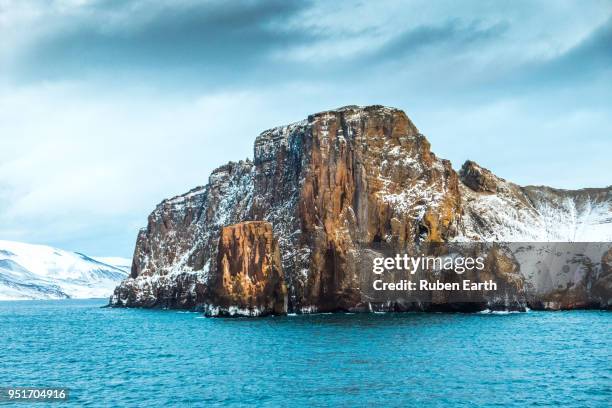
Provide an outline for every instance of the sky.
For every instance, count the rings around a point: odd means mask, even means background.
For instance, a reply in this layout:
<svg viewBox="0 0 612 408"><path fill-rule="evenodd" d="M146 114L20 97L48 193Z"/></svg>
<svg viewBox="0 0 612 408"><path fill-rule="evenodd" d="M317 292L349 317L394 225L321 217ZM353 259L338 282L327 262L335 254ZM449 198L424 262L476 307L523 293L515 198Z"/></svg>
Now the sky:
<svg viewBox="0 0 612 408"><path fill-rule="evenodd" d="M265 129L301 120L309 114L346 105L382 104L403 109L430 142L437 156L449 159L457 170L467 158L520 185L538 184L562 188L603 187L612 184L612 1L325 1L58 0L54 1L0 0L0 239L46 244L95 256L132 256L137 230L146 226L147 216L160 201L206 183L210 171L228 161L251 157L254 138Z"/></svg>

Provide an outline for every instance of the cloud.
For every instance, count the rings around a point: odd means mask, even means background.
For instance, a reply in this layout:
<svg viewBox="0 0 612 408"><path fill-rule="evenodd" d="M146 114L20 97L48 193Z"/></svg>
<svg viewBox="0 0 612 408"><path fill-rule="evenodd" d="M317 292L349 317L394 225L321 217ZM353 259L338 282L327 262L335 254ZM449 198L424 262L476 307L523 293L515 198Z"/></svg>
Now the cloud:
<svg viewBox="0 0 612 408"><path fill-rule="evenodd" d="M517 85L535 87L565 75L585 75L579 64L608 64L606 49L610 29L594 33L594 27L612 14L612 7L596 2L583 9L571 1L553 12L545 2L521 3L517 6L499 2L464 2L460 7L452 2L431 3L415 0L408 2L381 1L374 5L367 3L268 0L210 1L108 1L59 1L48 3L10 2L5 12L0 11L0 34L12 40L4 44L8 69L0 69L6 82L10 77L20 84L78 79L109 82L118 86L140 84L144 86L164 87L168 90L216 91L304 81L321 84L358 82L392 76L412 88L423 86L425 78L435 86L452 91L496 86L513 92ZM593 40L575 45L576 38L590 36Z"/></svg>
<svg viewBox="0 0 612 408"><path fill-rule="evenodd" d="M597 26L583 38L559 52L532 59L515 67L506 74L507 81L504 92L508 95L512 93L546 89L550 90L576 87L580 84L587 84L596 82L608 89L612 88L612 83L604 81L612 75L612 13L602 24Z"/></svg>
<svg viewBox="0 0 612 408"><path fill-rule="evenodd" d="M575 79L578 75L582 79L602 71L610 72L612 68L612 13L606 22L595 29L591 34L564 53L546 64L542 69L549 77L555 76Z"/></svg>
<svg viewBox="0 0 612 408"><path fill-rule="evenodd" d="M380 47L372 52L361 56L361 59L370 59L377 62L386 61L401 62L406 57L416 58L420 52L426 50L447 53L457 53L469 47L475 46L484 41L498 39L508 28L507 22L500 22L488 25L481 22L473 21L466 24L457 19L453 19L436 26L423 25L403 31L389 40Z"/></svg>
<svg viewBox="0 0 612 408"><path fill-rule="evenodd" d="M272 51L284 48L288 45L313 41L314 35L285 24L308 6L309 2L291 2L276 0L263 2L243 0L230 2L97 2L51 14L58 21L48 25L32 40L12 72L23 80L57 80L123 73L151 72L157 76L166 72L189 74L191 81L196 76L207 83L213 83L221 78L237 78L265 62Z"/></svg>

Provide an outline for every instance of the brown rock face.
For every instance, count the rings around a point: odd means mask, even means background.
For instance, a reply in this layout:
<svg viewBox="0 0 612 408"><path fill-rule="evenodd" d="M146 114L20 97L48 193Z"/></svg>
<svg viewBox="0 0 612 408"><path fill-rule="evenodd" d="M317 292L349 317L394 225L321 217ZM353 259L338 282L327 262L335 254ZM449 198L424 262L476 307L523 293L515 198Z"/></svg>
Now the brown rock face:
<svg viewBox="0 0 612 408"><path fill-rule="evenodd" d="M574 192L537 187L521 187L499 178L473 162L466 162L458 175L448 161L437 158L426 139L401 110L379 106L348 106L311 115L303 121L265 131L255 139L253 161L230 162L214 171L205 186L162 202L149 216L147 228L138 234L131 276L116 289L110 305L133 307L162 307L218 310L221 314L239 310L249 314L283 313L287 310L298 313L363 309L362 288L363 282L355 268L355 259L363 249L382 244L395 250L413 249L430 242L469 241L525 242L574 241L584 225L601 234L596 240L612 240L612 233L606 226L612 217L612 188ZM490 305L516 304L514 294L501 303L491 299ZM506 274L501 263L495 269L514 283L514 272ZM281 306L284 290L278 283L285 280L288 306ZM577 294L586 303L591 302L591 291ZM523 290L521 285L512 283L507 287ZM600 304L609 304L605 292ZM250 226L249 221L266 222ZM603 214L594 220L592 214Z"/></svg>
<svg viewBox="0 0 612 408"><path fill-rule="evenodd" d="M491 171L480 166L472 161L468 160L463 165L459 173L462 182L471 189L478 192L483 192L494 193L497 191L498 179ZM502 181L506 180L500 179Z"/></svg>
<svg viewBox="0 0 612 408"><path fill-rule="evenodd" d="M290 307L298 311L323 311L351 309L360 301L359 283L352 258L360 246L383 241L399 246L409 245L419 241L441 241L453 235L454 225L460 206L458 179L449 162L437 158L430 150L430 145L402 111L378 106L362 108L349 106L338 110L311 115L306 122L261 133L255 143L255 177L253 218L270 220L281 239L284 269L289 271Z"/></svg>
<svg viewBox="0 0 612 408"><path fill-rule="evenodd" d="M211 300L207 307L207 314L217 316L232 315L260 316L271 314L282 314L287 312L287 293L280 258L278 243L274 238L271 224L263 221L251 221L224 227L221 231L217 255L217 272L210 281Z"/></svg>

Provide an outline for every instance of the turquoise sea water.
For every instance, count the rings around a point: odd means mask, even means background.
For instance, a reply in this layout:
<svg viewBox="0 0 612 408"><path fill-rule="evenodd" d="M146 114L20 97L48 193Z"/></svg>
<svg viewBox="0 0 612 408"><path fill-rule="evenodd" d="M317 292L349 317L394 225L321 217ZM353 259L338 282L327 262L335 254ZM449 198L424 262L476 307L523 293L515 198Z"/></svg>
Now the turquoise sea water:
<svg viewBox="0 0 612 408"><path fill-rule="evenodd" d="M281 406L477 406L522 407L527 406L610 407L612 399L612 313L596 311L546 312L501 315L489 314L353 314L292 316L255 319L206 319L195 313L100 308L106 300L0 302L0 386L53 386L71 388L70 403L76 406Z"/></svg>

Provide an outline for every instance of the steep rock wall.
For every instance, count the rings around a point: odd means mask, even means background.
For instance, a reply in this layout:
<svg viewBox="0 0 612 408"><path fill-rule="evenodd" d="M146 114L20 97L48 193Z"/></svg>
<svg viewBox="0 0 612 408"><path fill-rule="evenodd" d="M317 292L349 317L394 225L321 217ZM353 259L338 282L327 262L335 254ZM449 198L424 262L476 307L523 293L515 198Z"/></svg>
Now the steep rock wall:
<svg viewBox="0 0 612 408"><path fill-rule="evenodd" d="M217 263L218 273L212 276L209 281L210 293L209 301L206 307L206 313L211 316L232 316L236 315L251 316L262 316L270 314L282 314L287 312L287 292L280 257L280 252L277 241L273 235L272 224L262 221L252 221L235 224L221 229L217 252Z"/></svg>

